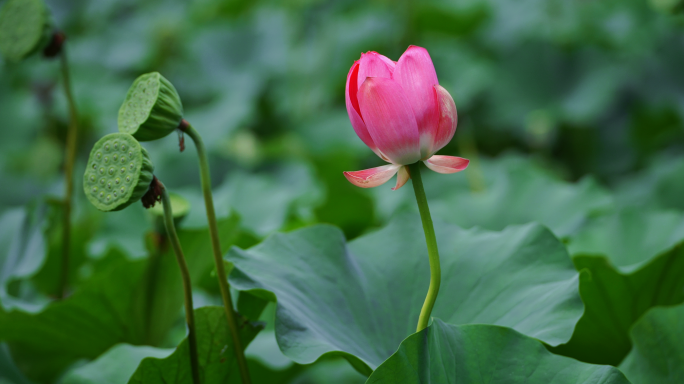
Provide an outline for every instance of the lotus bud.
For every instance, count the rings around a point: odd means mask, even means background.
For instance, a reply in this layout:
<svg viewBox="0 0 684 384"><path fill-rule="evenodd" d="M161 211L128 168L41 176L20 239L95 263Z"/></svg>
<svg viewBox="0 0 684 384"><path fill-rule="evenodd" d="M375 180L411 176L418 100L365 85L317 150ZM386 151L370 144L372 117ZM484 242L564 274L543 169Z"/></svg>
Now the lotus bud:
<svg viewBox="0 0 684 384"><path fill-rule="evenodd" d="M456 130L457 122L457 111L453 99L447 90L439 85L436 72L427 49L411 45L396 62L376 52L364 53L352 66L348 74L345 90L346 107L353 129L362 141L382 159L390 164L360 171L344 172L345 177L354 185L364 188L374 187L385 183L398 173L395 190L403 186L410 177L407 166L422 160L428 168L436 172L448 174L463 171L470 162L464 158L434 154L450 142Z"/></svg>

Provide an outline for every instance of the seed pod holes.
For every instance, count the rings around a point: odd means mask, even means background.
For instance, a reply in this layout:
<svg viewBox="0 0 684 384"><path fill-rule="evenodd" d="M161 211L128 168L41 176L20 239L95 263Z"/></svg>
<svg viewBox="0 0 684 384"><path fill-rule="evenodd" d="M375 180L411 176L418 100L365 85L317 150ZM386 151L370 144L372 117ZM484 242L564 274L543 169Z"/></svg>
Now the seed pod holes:
<svg viewBox="0 0 684 384"><path fill-rule="evenodd" d="M88 168L84 176L84 190L90 202L102 211L113 211L122 209L141 198L147 190L153 177L153 166L146 151L133 136L123 133L114 133L104 137L95 144L91 152L89 162L93 166ZM124 159L124 154L127 164L119 169L113 167L104 167L107 163L117 158ZM119 187L123 180L127 182L128 187ZM102 155L103 151L108 155Z"/></svg>

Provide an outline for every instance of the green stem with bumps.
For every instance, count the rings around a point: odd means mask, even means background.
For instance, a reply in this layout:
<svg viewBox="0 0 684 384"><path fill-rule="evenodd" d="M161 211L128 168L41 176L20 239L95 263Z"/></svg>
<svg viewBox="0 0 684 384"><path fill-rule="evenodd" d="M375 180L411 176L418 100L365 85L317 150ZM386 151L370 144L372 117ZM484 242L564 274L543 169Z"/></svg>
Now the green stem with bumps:
<svg viewBox="0 0 684 384"><path fill-rule="evenodd" d="M441 281L441 272L439 256L436 238L427 200L423 186L420 170L420 161L408 166L420 214L427 245L430 268L430 282L427 295L421 310L417 327L417 333L427 327L433 307L437 297Z"/></svg>
<svg viewBox="0 0 684 384"><path fill-rule="evenodd" d="M213 200L211 189L211 182L209 169L208 158L204 144L199 134L187 121L183 120L181 124L181 130L189 135L195 144L199 159L201 183L212 244L214 260L215 264L226 317L233 341L233 346L243 384L250 384L251 380L246 360L240 339L239 330L230 292L230 287L227 278L223 261Z"/></svg>
<svg viewBox="0 0 684 384"><path fill-rule="evenodd" d="M173 248L181 273L183 285L185 306L186 320L188 328L188 340L192 375L194 384L200 384L199 364L198 357L193 304L190 275L180 243L176 232L174 223L171 203L166 189L160 181L162 196L161 194L164 213L164 220L166 231Z"/></svg>
<svg viewBox="0 0 684 384"><path fill-rule="evenodd" d="M60 53L60 63L63 87L68 105L70 122L68 128L66 140L66 150L64 167L65 177L65 194L63 202L63 229L62 250L61 269L59 290L59 294L62 299L66 296L69 277L69 266L70 255L72 195L73 193L73 175L77 145L78 125L78 116L75 101L72 95L68 62L64 46Z"/></svg>

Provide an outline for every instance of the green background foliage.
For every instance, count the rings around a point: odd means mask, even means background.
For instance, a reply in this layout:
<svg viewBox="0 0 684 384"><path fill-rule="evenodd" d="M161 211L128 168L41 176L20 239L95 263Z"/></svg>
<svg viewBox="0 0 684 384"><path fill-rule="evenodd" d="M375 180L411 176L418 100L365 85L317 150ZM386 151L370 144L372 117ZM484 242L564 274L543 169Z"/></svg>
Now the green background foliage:
<svg viewBox="0 0 684 384"><path fill-rule="evenodd" d="M53 24L65 33L80 126L75 175L83 175L91 146L105 134L117 132L117 113L132 81L144 72L158 71L178 89L186 118L202 135L209 151L216 211L254 383L349 383L442 380L457 371L460 381L472 374L515 383L514 376L501 376L506 364L538 367L538 382L559 371L553 382L581 382L598 374L605 383L677 383L683 381L681 342L684 294L684 91L682 35L684 20L678 2L639 0L572 1L564 0L370 0L194 0L46 0ZM61 260L63 165L68 109L60 84L59 62L35 55L19 63L0 58L0 360L0 383L26 384L159 382L158 372L188 372L178 357L186 344L180 277L168 243L154 218L137 203L120 212L103 214L88 203L76 176L68 298L58 301ZM386 185L367 191L350 185L341 174L384 164L354 135L344 107L346 73L362 51L375 50L396 61L410 43L428 48L441 83L456 101L460 120L454 140L438 153L471 158L469 169L451 176L424 172L425 189L435 222L443 263L443 283L430 328L415 335L415 321L428 284L426 251L410 183L396 192ZM195 151L189 139L182 154L175 134L145 144L161 181L190 202L190 213L178 226L194 285L194 302L209 348L200 353L203 360L232 365L230 343L215 306L221 304L212 260ZM235 375L234 370L213 367L204 372L205 383Z"/></svg>

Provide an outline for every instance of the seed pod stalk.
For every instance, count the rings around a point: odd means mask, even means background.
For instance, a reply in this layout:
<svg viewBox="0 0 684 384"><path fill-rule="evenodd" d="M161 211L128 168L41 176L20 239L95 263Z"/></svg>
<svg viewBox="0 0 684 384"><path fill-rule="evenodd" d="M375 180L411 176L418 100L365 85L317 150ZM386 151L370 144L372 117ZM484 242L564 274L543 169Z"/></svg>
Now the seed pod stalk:
<svg viewBox="0 0 684 384"><path fill-rule="evenodd" d="M234 349L243 384L250 384L251 382L249 371L240 339L239 330L230 292L230 287L227 278L223 261L211 189L211 183L207 153L202 139L198 132L194 129L190 123L183 119L178 127L194 141L197 150L199 161L201 183L212 244L214 259L225 312L229 327L232 336Z"/></svg>

